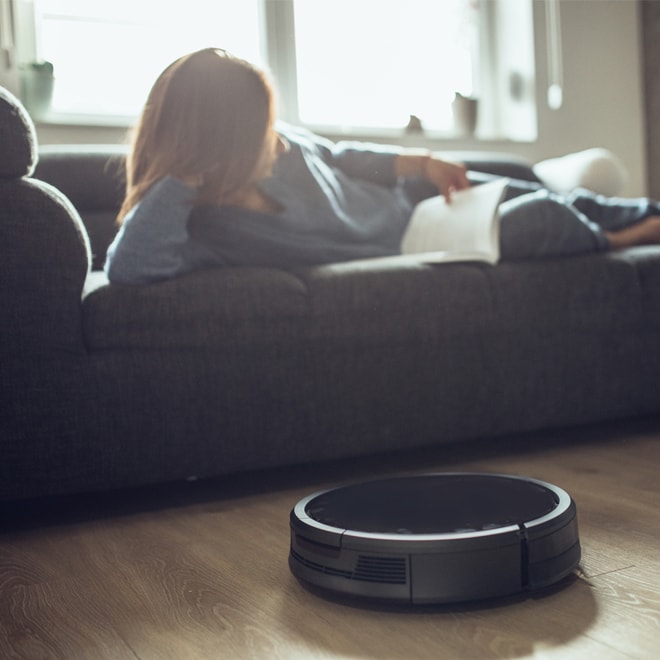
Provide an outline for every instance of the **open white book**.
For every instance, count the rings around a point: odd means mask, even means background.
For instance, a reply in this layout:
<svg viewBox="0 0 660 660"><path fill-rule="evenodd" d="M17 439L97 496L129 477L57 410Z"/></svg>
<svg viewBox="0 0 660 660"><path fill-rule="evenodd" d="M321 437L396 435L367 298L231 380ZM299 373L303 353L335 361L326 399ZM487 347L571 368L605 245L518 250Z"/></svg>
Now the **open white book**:
<svg viewBox="0 0 660 660"><path fill-rule="evenodd" d="M449 205L443 196L436 196L422 201L415 207L401 244L401 253L405 255L420 255L426 262L435 263L461 261L482 261L494 264L499 261L499 205L502 200L509 182L508 178L499 178L493 181L454 193Z"/></svg>

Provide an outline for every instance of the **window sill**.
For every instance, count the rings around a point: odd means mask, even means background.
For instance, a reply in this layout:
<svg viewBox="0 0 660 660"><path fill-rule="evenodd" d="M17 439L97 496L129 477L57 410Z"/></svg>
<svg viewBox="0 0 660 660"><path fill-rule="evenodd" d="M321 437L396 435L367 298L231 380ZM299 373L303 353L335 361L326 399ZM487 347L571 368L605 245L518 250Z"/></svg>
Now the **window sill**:
<svg viewBox="0 0 660 660"><path fill-rule="evenodd" d="M37 126L48 126L67 127L71 128L80 127L125 128L132 126L136 123L137 117L133 116L103 115L64 113L48 112L44 114L33 118Z"/></svg>
<svg viewBox="0 0 660 660"><path fill-rule="evenodd" d="M535 139L517 140L501 135L485 135L478 131L472 135L448 130L425 130L421 132L410 132L403 128L354 128L346 126L309 126L305 127L334 141L347 140L392 144L403 147L441 149L447 148L472 150L477 149L491 149L499 145L503 147L514 144L533 143ZM33 119L39 128L63 128L71 131L77 128L86 129L113 129L126 130L135 125L138 117L132 116L102 115L59 113L52 112Z"/></svg>
<svg viewBox="0 0 660 660"><path fill-rule="evenodd" d="M478 130L474 133L468 134L456 130L426 129L419 131L410 131L405 128L380 128L320 125L300 124L315 133L325 136L333 141L348 140L386 144L396 144L404 147L419 148L441 148L448 144L461 148L472 149L480 146L507 145L521 143L532 143L536 142L536 136L525 139L516 139L503 134L488 133Z"/></svg>
<svg viewBox="0 0 660 660"><path fill-rule="evenodd" d="M350 140L399 145L403 147L415 148L442 149L449 147L453 149L491 149L495 146L499 145L503 146L524 143L532 143L536 140L516 140L503 135L485 135L478 132L466 135L458 132L446 131L425 131L421 133L409 133L404 130L362 131L339 131L328 129L310 129L334 141L345 140Z"/></svg>

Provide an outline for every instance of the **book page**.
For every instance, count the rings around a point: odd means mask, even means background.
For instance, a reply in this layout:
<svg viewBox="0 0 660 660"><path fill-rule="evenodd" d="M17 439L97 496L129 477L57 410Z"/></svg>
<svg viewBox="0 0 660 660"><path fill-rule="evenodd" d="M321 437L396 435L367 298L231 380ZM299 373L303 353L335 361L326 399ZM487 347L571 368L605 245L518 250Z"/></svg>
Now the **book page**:
<svg viewBox="0 0 660 660"><path fill-rule="evenodd" d="M453 194L451 203L447 203L444 196L436 196L422 201L415 207L401 245L401 254L423 254L427 261L441 261L480 260L496 264L499 259L499 219L498 208L506 190L509 179L501 178Z"/></svg>

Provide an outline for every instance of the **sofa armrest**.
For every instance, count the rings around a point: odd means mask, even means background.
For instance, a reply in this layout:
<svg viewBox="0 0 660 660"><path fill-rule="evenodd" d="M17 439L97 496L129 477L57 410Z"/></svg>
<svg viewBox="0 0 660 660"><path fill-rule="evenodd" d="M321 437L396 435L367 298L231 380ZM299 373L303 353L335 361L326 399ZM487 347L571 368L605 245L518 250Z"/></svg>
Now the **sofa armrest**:
<svg viewBox="0 0 660 660"><path fill-rule="evenodd" d="M1 364L8 360L23 360L54 353L67 354L84 351L81 315L81 297L90 262L88 238L79 216L68 200L57 190L42 182L28 179L10 180L0 179L0 243L3 249L3 257L0 263L0 307L3 311L3 322L0 329Z"/></svg>

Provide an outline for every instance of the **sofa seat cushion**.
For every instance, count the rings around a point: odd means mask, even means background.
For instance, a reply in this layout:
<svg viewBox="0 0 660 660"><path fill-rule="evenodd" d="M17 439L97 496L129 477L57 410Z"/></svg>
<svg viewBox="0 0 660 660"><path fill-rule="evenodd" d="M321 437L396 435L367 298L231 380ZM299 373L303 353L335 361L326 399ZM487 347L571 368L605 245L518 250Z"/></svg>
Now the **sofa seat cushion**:
<svg viewBox="0 0 660 660"><path fill-rule="evenodd" d="M660 246L646 246L631 249L619 253L616 258L628 261L634 268L637 275L642 295L642 305L647 327L652 332L660 330L660 288L658 284L660 280Z"/></svg>
<svg viewBox="0 0 660 660"><path fill-rule="evenodd" d="M92 350L114 348L196 348L203 349L310 341L350 344L354 346L400 345L424 342L435 344L472 337L485 347L489 337L500 335L546 337L561 342L567 331L574 334L618 335L637 331L650 321L660 330L660 294L652 283L658 279L658 248L631 250L612 254L500 264L496 267L479 263L427 264L415 257L373 259L327 265L291 271L250 268L212 269L154 285L133 287L110 285L96 287L83 301L86 344Z"/></svg>
<svg viewBox="0 0 660 660"><path fill-rule="evenodd" d="M329 265L299 272L309 292L315 332L330 339L361 337L367 341L388 340L442 341L457 335L482 336L485 342L492 333L560 333L568 329L586 332L625 330L641 326L650 312L645 307L657 308L659 295L651 285L648 292L642 285L641 274L659 263L658 259L645 259L632 250L624 253L501 264L495 267L479 263L425 264L413 257L380 259ZM651 283L655 280L650 273L647 280Z"/></svg>
<svg viewBox="0 0 660 660"><path fill-rule="evenodd" d="M297 277L282 271L265 269L232 268L206 270L172 280L146 286L95 285L83 300L85 339L89 350L183 348L208 350L264 342L272 343L297 341L308 312L308 303L304 285Z"/></svg>

